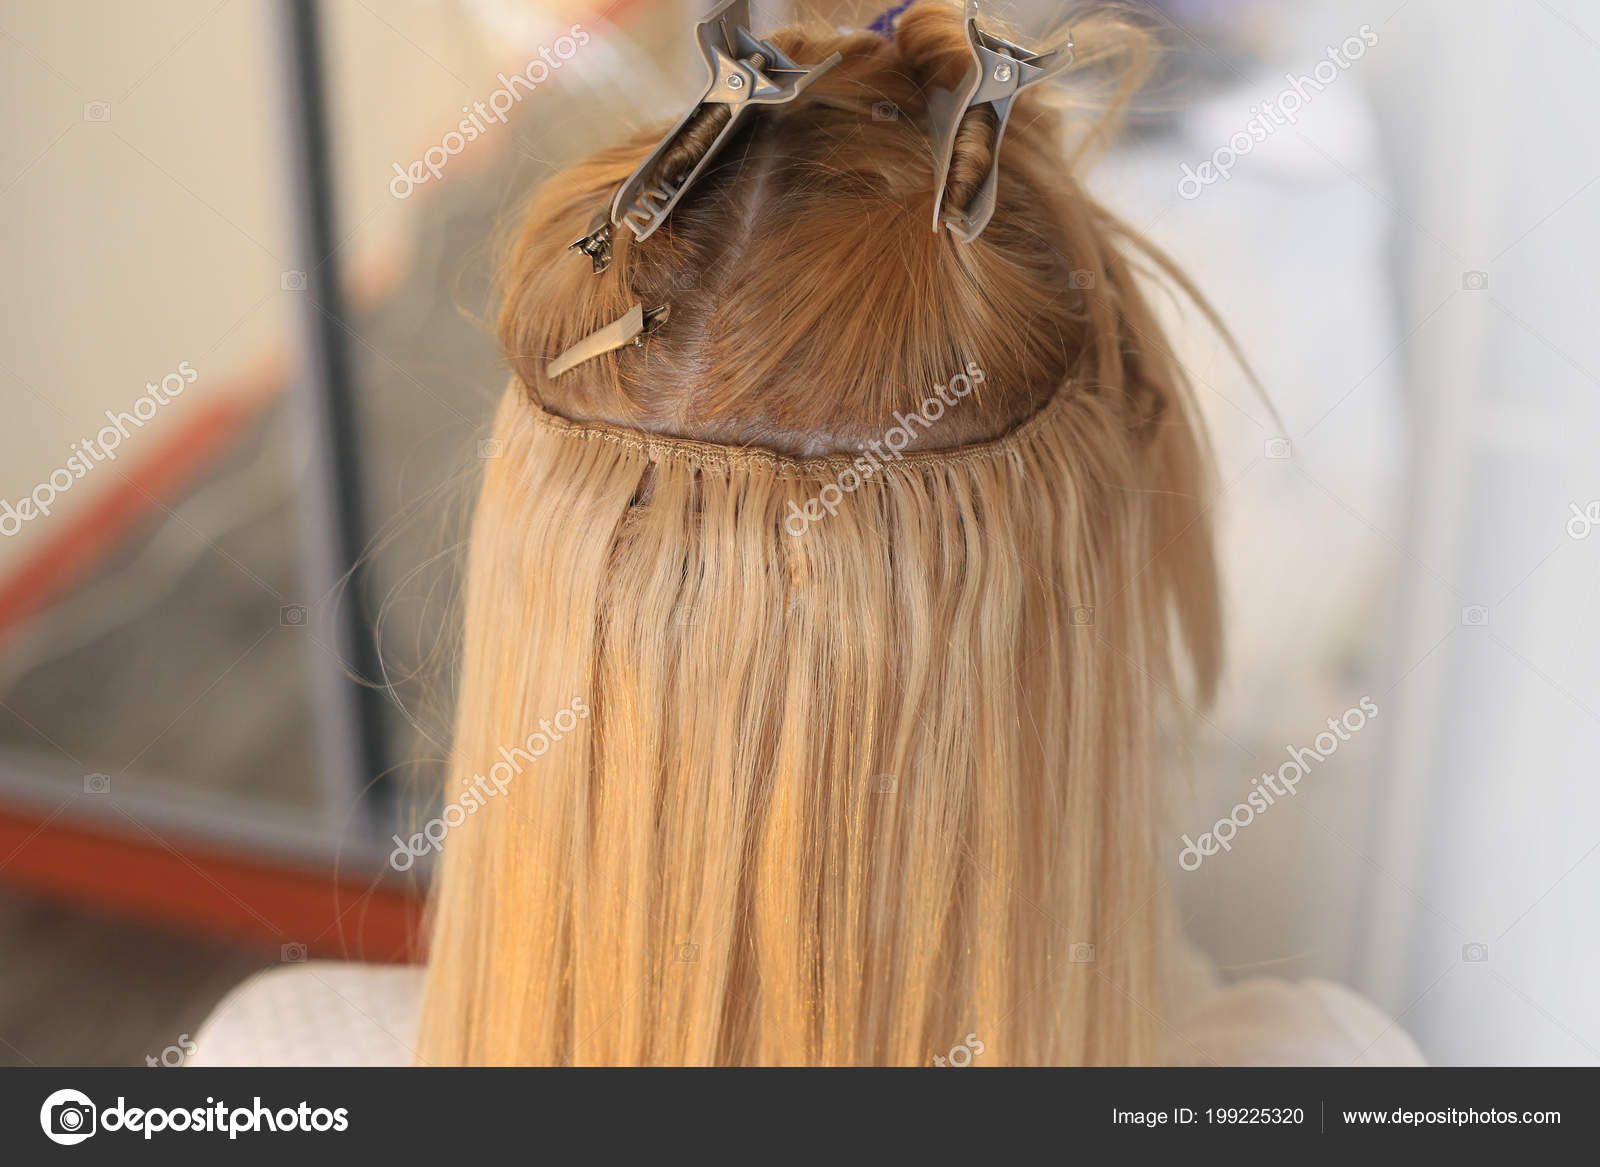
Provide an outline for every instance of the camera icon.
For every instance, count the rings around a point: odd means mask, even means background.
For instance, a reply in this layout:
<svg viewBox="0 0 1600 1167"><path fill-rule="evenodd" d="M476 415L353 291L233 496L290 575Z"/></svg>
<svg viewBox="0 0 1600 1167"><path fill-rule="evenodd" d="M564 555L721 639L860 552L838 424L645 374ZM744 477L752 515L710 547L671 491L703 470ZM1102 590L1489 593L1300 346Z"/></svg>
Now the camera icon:
<svg viewBox="0 0 1600 1167"><path fill-rule="evenodd" d="M1086 627L1093 626L1095 622L1095 608L1091 605L1074 605L1070 611L1070 620L1072 625L1078 627Z"/></svg>
<svg viewBox="0 0 1600 1167"><path fill-rule="evenodd" d="M1068 276L1067 284L1069 289L1078 290L1092 289L1095 285L1095 276L1093 272L1085 269L1072 270Z"/></svg>
<svg viewBox="0 0 1600 1167"><path fill-rule="evenodd" d="M307 276L304 271L290 270L281 273L281 288L285 291L304 291L307 287Z"/></svg>
<svg viewBox="0 0 1600 1167"><path fill-rule="evenodd" d="M873 792L880 794L894 794L897 789L897 779L894 775L886 774L881 774L874 777L872 781Z"/></svg>
<svg viewBox="0 0 1600 1167"><path fill-rule="evenodd" d="M1462 961L1470 963L1483 963L1489 961L1489 949L1487 944L1479 942L1470 942L1462 946Z"/></svg>
<svg viewBox="0 0 1600 1167"><path fill-rule="evenodd" d="M1470 270L1464 272L1462 276L1462 289L1469 291L1482 291L1488 289L1490 281L1489 273L1479 270Z"/></svg>
<svg viewBox="0 0 1600 1167"><path fill-rule="evenodd" d="M700 271L692 269L685 269L674 274L671 281L675 290L682 291L688 291L697 288L700 283Z"/></svg>
<svg viewBox="0 0 1600 1167"><path fill-rule="evenodd" d="M304 627L308 621L308 611L305 605L286 605L280 608L280 625L284 627Z"/></svg>
<svg viewBox="0 0 1600 1167"><path fill-rule="evenodd" d="M95 1134L97 1129L97 1111L95 1105L87 1096L76 1090L66 1089L51 1093L40 1110L41 1127L48 1138L57 1144L72 1145L79 1143Z"/></svg>
<svg viewBox="0 0 1600 1167"><path fill-rule="evenodd" d="M676 946L674 960L678 963L693 963L698 961L699 947L698 943L683 943Z"/></svg>
<svg viewBox="0 0 1600 1167"><path fill-rule="evenodd" d="M1069 946L1068 960L1073 963L1094 963L1096 959L1096 946L1091 943L1075 943Z"/></svg>
<svg viewBox="0 0 1600 1167"><path fill-rule="evenodd" d="M286 963L304 963L307 959L307 947L304 943L296 942L290 942L281 946L281 960Z"/></svg>
<svg viewBox="0 0 1600 1167"><path fill-rule="evenodd" d="M1264 457L1269 460L1289 460L1292 455L1292 446L1290 440L1282 437L1268 438L1264 444Z"/></svg>
<svg viewBox="0 0 1600 1167"><path fill-rule="evenodd" d="M883 122L895 121L899 119L900 111L894 103L886 101L881 101L874 104L872 108L872 114L873 120Z"/></svg>
<svg viewBox="0 0 1600 1167"><path fill-rule="evenodd" d="M87 774L84 780L84 790L86 794L100 795L109 793L111 788L111 779L109 775L102 773Z"/></svg>
<svg viewBox="0 0 1600 1167"><path fill-rule="evenodd" d="M504 445L503 439L480 439L477 443L477 455L479 459L489 459L498 458L503 455Z"/></svg>
<svg viewBox="0 0 1600 1167"><path fill-rule="evenodd" d="M1461 611L1461 625L1480 627L1489 624L1489 611L1485 606L1479 605L1465 606Z"/></svg>
<svg viewBox="0 0 1600 1167"><path fill-rule="evenodd" d="M93 101L85 104L83 108L83 120L87 122L107 122L111 120L111 104L101 101Z"/></svg>

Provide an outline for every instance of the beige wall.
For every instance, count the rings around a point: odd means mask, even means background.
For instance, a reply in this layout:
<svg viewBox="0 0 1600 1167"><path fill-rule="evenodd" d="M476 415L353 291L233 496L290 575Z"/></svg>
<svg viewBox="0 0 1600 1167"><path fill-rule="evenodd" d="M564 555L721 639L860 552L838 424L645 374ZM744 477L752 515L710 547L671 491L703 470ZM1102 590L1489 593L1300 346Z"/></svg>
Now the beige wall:
<svg viewBox="0 0 1600 1167"><path fill-rule="evenodd" d="M187 361L199 377L124 443L116 463L99 463L57 499L53 513L0 540L0 583L51 533L118 481L121 472L179 428L185 416L230 392L290 335L293 291L284 291L282 273L292 266L283 192L273 13L267 0L162 0L134 5L114 0L43 4L6 0L0 12L0 250L10 270L0 286L0 392L10 407L0 431L0 497L15 501L68 462L73 442L105 425L104 410L129 408L146 386ZM409 163L459 119L459 107L489 95L496 70L525 65L524 43L548 43L583 15L587 4L551 4L548 11L512 0L330 0L324 6L345 272L378 276L395 262L417 204L391 196L392 162ZM458 171L473 165L473 150L498 148L487 138L450 162Z"/></svg>

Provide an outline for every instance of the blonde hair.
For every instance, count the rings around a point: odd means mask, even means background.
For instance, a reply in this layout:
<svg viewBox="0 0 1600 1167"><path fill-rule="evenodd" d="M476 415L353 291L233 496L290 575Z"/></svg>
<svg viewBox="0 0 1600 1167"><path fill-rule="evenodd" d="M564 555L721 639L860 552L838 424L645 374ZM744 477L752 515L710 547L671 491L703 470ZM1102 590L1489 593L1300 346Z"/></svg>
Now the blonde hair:
<svg viewBox="0 0 1600 1167"><path fill-rule="evenodd" d="M488 790L448 837L437 878L419 1059L432 1064L925 1064L969 1039L982 1043L981 1064L1139 1063L1153 1060L1159 943L1152 746L1155 697L1188 679L1204 701L1217 673L1216 582L1206 510L1206 452L1189 394L1140 292L1129 256L1138 243L1084 193L1060 155L1060 123L1030 100L1019 105L1002 145L1001 200L989 229L971 246L931 230L933 160L919 125L927 87L957 78L966 52L955 12L925 0L900 17L896 38L786 30L771 38L800 63L845 54L805 103L763 116L714 165L658 237L637 245L619 231L613 268L601 277L564 248L657 139L648 134L579 165L538 194L508 266L501 335L516 374L501 404L471 538L458 720L448 797ZM669 324L645 343L548 380L548 359L638 301L673 304ZM1143 50L1120 17L1074 23L1088 69Z"/></svg>

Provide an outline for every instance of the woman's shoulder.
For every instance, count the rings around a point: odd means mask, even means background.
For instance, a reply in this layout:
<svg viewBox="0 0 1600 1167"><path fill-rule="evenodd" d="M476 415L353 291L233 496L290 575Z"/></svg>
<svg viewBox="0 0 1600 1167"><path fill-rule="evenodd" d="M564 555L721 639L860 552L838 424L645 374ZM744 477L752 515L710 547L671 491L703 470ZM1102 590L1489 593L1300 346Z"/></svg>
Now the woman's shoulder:
<svg viewBox="0 0 1600 1167"><path fill-rule="evenodd" d="M269 969L240 984L220 1002L194 1038L196 1048L186 1064L198 1066L407 1066L414 1062L423 968L313 960Z"/></svg>
<svg viewBox="0 0 1600 1167"><path fill-rule="evenodd" d="M1315 979L1295 981L1271 978L1252 978L1205 993L1174 1021L1166 1035L1166 1062L1176 1065L1264 1066L1421 1066L1427 1064L1413 1041L1398 1023L1362 996L1330 981Z"/></svg>
<svg viewBox="0 0 1600 1167"><path fill-rule="evenodd" d="M1182 937L1168 945L1163 992L1166 1008L1161 1024L1161 1053L1164 1064L1183 1066L1421 1066L1427 1064L1413 1041L1395 1019L1355 991L1319 977L1296 980L1256 976L1227 983L1209 956Z"/></svg>
<svg viewBox="0 0 1600 1167"><path fill-rule="evenodd" d="M424 969L417 967L311 961L272 969L252 977L226 996L199 1031L188 1064L202 1066L405 1066L413 1064ZM1253 978L1224 986L1198 966L1190 966L1181 1002L1164 1023L1164 1061L1171 1065L1424 1066L1421 1052L1398 1024L1359 994L1326 980Z"/></svg>

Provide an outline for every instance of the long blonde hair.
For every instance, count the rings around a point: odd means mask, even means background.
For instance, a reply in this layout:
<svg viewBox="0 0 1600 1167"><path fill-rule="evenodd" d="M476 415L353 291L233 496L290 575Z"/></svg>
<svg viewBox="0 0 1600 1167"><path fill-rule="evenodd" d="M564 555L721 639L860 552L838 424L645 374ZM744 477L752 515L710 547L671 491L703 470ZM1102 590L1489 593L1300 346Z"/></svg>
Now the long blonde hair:
<svg viewBox="0 0 1600 1167"><path fill-rule="evenodd" d="M1084 192L1062 154L1063 122L1029 98L1018 106L1001 148L1000 201L991 226L970 246L931 229L933 165L922 123L928 87L957 81L967 57L957 12L925 0L899 18L895 38L786 29L771 39L802 64L839 50L845 59L795 106L763 113L715 163L658 236L637 244L620 231L605 275L565 249L659 136L647 133L568 170L536 196L507 266L501 336L515 374L498 412L470 544L460 701L447 799L458 805L437 878L419 1059L430 1064L926 1064L963 1044L979 1064L1137 1063L1153 1060L1160 938L1152 746L1155 699L1187 682L1203 702L1217 673L1217 590L1206 510L1207 456L1190 395L1135 281L1138 242ZM645 342L549 380L549 358L639 302L672 304L668 325ZM1147 44L1120 16L1075 19L1081 68L1125 93ZM993 125L964 130L952 182L986 168Z"/></svg>

